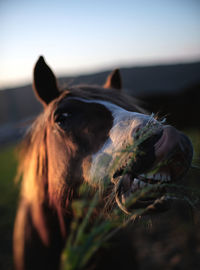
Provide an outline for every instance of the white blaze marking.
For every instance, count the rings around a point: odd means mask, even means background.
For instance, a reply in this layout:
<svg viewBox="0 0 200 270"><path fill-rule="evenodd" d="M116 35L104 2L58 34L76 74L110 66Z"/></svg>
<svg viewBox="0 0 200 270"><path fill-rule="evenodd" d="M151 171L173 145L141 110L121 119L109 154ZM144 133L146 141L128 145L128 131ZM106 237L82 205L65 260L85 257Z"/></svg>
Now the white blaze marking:
<svg viewBox="0 0 200 270"><path fill-rule="evenodd" d="M110 170L116 157L118 153L128 145L133 143L133 130L140 126L145 126L148 122L156 123L159 125L161 124L151 116L136 112L127 111L119 106L107 101L97 100L88 100L81 98L72 97L68 99L78 100L87 103L97 103L102 105L112 113L113 119L113 125L109 133L109 137L103 146L97 153L92 156L92 163L89 175L87 176L93 181L101 181L104 177L109 175Z"/></svg>
<svg viewBox="0 0 200 270"><path fill-rule="evenodd" d="M141 125L144 125L151 121L153 122L153 121L157 122L152 116L146 115L141 113L128 111L124 109L117 105L111 103L111 102L100 100L88 100L81 98L80 98L73 97L68 99L78 100L87 103L97 103L102 105L108 109L112 114L113 118L113 126L110 131L109 134L109 141L111 140L114 145L116 150L122 146L123 142L128 140L130 143L130 138L132 142L132 131L136 128ZM107 142L104 144L107 145Z"/></svg>

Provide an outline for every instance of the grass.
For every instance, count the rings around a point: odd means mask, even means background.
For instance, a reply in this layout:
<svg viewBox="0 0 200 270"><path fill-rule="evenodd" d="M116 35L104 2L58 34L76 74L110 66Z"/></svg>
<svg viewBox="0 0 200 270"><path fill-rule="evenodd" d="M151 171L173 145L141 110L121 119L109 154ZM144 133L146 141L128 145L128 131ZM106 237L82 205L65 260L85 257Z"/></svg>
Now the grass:
<svg viewBox="0 0 200 270"><path fill-rule="evenodd" d="M17 205L18 191L18 187L13 180L15 176L16 172L17 162L15 156L15 146L9 146L4 148L0 152L0 219L1 217L0 226L0 237L1 241L0 250L0 267L2 270L7 269L7 270L12 269L12 235L14 219Z"/></svg>
<svg viewBox="0 0 200 270"><path fill-rule="evenodd" d="M122 228L128 225L129 223L134 221L142 215L148 212L152 207L153 209L155 203L151 204L147 207L133 210L129 216L125 215L117 206L113 208L109 216L108 215L106 220L102 211L94 220L93 213L95 216L96 208L101 200L100 192L96 192L92 201L88 201L88 195L81 194L82 199L77 200L73 202L74 219L71 225L71 231L62 258L62 270L68 270L87 269L87 265L89 262L95 255L101 247L106 247L106 243ZM176 200L178 199L188 203L190 206L195 207L197 203L199 203L200 193L199 189L198 192L194 189L189 190L188 188L182 187L186 193L181 193L179 185L172 186L178 190L172 194L169 193L161 196L155 201L156 203L164 201L166 196L176 196ZM159 183L152 188L144 188L136 193L130 198L128 203L133 206L139 198L140 199L147 194L154 192L156 188L160 187ZM148 222L146 218L144 222Z"/></svg>
<svg viewBox="0 0 200 270"><path fill-rule="evenodd" d="M94 219L95 210L99 202L99 195L97 192L92 199L88 201L88 190L86 185L80 192L81 196L80 200L73 201L74 219L71 225L71 234L67 242L63 255L63 270L83 269L88 262L101 247L118 231L119 227L125 226L138 215L140 215L143 210L136 211L127 218L119 208L114 208L106 221L101 215ZM17 204L19 187L14 182L16 171L17 162L15 156L15 146L7 146L0 150L0 237L1 241L0 248L0 270L8 270L12 269L12 235L13 225ZM200 130L190 130L186 132L192 140L195 149L194 162L193 162L196 167L200 167ZM196 204L195 201L199 196L198 191L192 188L189 192L193 194L191 198L187 196L184 197L185 192L187 193L188 189L181 194L183 194L182 198L193 205ZM195 179L199 181L199 171L195 169L195 173L190 176L191 180ZM91 225L91 219L96 221ZM142 194L137 194L137 196L142 196Z"/></svg>
<svg viewBox="0 0 200 270"><path fill-rule="evenodd" d="M95 215L96 209L101 202L101 194L98 190L94 195L92 201L88 201L88 188L86 184L84 184L83 189L86 193L80 191L81 199L73 202L74 219L71 228L71 232L66 245L63 255L63 265L62 269L65 270L87 269L87 264L101 247L105 246L107 241L117 233L122 228L128 225L128 224L149 211L150 209L154 208L155 204L161 202L170 196L171 199L176 200L183 201L193 208L197 208L200 201L200 189L192 188L187 186L165 184L156 184L152 187L146 187L134 193L129 199L125 208L121 207L121 210L116 204L105 220L104 212L100 211L98 216L92 224L91 223L92 215ZM148 197L156 194L157 199L150 205L148 207L131 210L131 212L127 211L128 205L134 206L135 203L140 199L148 195ZM116 159L113 164L117 168L125 156L131 152L133 161L137 153L137 147L141 142L138 140L136 144L128 146ZM199 142L199 132L196 133L192 133L192 141L195 148L195 159L197 159L200 153ZM159 190L163 188L168 188L169 190L164 196ZM122 175L121 179L117 180L120 182L126 172L129 171L129 166L130 162L127 166ZM149 133L142 136L142 140L148 139ZM106 191L106 186L102 189ZM199 169L198 165L194 165ZM124 212L129 215L124 215Z"/></svg>

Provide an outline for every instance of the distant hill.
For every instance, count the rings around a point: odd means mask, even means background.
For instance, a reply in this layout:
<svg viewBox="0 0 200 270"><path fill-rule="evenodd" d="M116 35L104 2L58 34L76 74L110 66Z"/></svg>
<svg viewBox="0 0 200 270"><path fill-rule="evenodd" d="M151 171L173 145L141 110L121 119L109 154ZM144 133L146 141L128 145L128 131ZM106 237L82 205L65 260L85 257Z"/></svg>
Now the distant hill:
<svg viewBox="0 0 200 270"><path fill-rule="evenodd" d="M200 61L195 63L179 64L167 65L145 66L137 67L121 68L120 70L122 77L123 82L123 86L130 94L134 95L139 96L151 93L161 93L172 91L178 91L188 87L188 86L196 84L200 82ZM60 82L61 82L67 85L84 83L91 84L98 84L100 85L104 83L106 78L110 71L106 71L104 72L88 75L73 77L64 78L60 78Z"/></svg>
<svg viewBox="0 0 200 270"><path fill-rule="evenodd" d="M169 94L166 92L161 95L155 94L157 93L146 95L140 98L143 104L143 108L144 108L151 112L156 112L159 116L163 117L163 116L167 118L167 123L171 124L178 128L182 130L193 128L200 130L200 117L199 119L200 111L200 83L191 85L187 88L185 88L181 91L174 91L173 93Z"/></svg>
<svg viewBox="0 0 200 270"><path fill-rule="evenodd" d="M173 93L200 83L200 61L195 63L180 64L170 65L150 66L126 68L121 69L123 84L125 91L132 95L139 96L137 97L153 94L160 94ZM0 91L0 126L4 126L10 123L15 123L31 117L38 114L41 109L41 106L34 96L31 85L15 88ZM103 72L75 77L64 77L59 79L60 86L84 83L91 84L103 84L110 71Z"/></svg>

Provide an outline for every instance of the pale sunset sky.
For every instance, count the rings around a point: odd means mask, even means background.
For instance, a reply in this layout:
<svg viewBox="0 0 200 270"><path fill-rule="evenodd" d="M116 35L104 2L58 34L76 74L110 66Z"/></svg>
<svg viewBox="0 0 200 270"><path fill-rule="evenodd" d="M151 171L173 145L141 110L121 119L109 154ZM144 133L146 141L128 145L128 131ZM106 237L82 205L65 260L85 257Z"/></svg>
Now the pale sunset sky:
<svg viewBox="0 0 200 270"><path fill-rule="evenodd" d="M91 73L116 67L163 63L192 62L200 60L200 0L194 0L114 0L35 0L0 0L0 89L32 82L31 81L33 66L39 55L44 55L46 60L58 76Z"/></svg>

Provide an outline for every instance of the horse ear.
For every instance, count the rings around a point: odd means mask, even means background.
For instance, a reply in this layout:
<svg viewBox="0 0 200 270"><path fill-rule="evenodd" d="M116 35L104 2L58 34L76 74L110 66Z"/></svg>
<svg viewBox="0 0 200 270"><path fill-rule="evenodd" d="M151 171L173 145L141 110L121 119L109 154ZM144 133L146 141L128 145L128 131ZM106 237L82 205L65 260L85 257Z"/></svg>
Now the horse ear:
<svg viewBox="0 0 200 270"><path fill-rule="evenodd" d="M110 75L108 76L106 81L104 85L104 88L113 88L119 90L121 90L122 86L122 82L120 73L119 69L114 69L116 70L112 71Z"/></svg>
<svg viewBox="0 0 200 270"><path fill-rule="evenodd" d="M59 92L55 75L45 62L44 58L41 55L37 62L34 69L33 88L37 97L41 103L45 106L47 105L53 100L58 97L60 93Z"/></svg>

